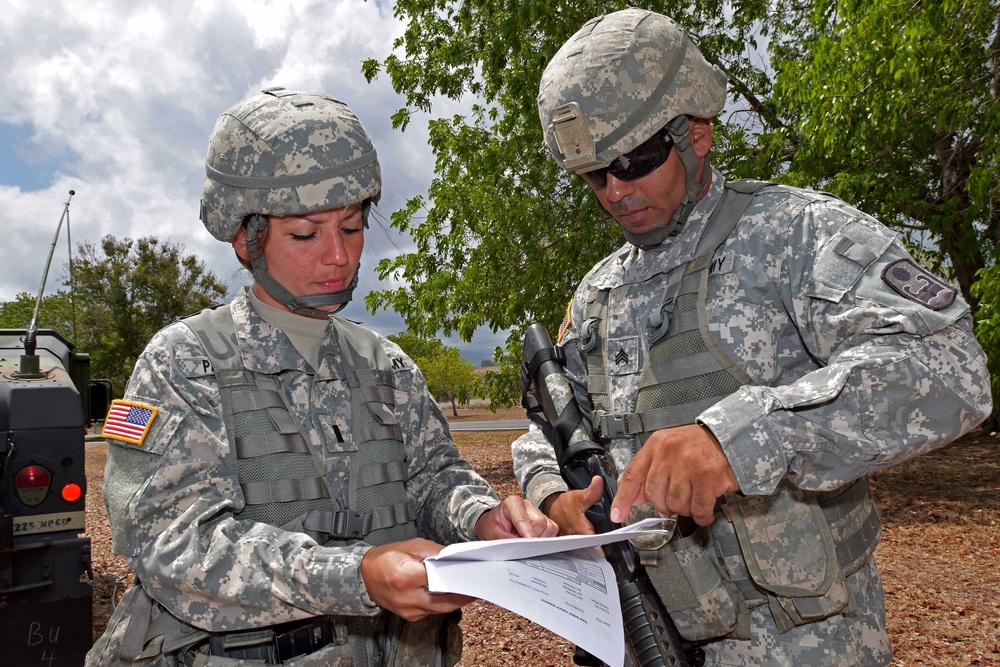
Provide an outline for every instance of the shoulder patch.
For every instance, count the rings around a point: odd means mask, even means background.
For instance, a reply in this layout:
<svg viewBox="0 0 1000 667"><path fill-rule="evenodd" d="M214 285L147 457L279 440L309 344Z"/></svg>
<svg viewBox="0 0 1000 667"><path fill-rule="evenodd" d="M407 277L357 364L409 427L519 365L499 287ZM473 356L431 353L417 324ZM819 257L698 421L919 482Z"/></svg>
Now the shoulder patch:
<svg viewBox="0 0 1000 667"><path fill-rule="evenodd" d="M571 324L571 309L574 301L571 299L566 309L564 317L560 325L558 332L556 343L561 343Z"/></svg>
<svg viewBox="0 0 1000 667"><path fill-rule="evenodd" d="M886 266L882 273L882 280L899 294L908 299L936 311L944 310L954 303L957 296L957 290L943 282L938 278L909 259L903 258L895 261Z"/></svg>
<svg viewBox="0 0 1000 667"><path fill-rule="evenodd" d="M141 446L159 410L155 407L135 402L123 400L113 400L102 431L102 437L120 440Z"/></svg>

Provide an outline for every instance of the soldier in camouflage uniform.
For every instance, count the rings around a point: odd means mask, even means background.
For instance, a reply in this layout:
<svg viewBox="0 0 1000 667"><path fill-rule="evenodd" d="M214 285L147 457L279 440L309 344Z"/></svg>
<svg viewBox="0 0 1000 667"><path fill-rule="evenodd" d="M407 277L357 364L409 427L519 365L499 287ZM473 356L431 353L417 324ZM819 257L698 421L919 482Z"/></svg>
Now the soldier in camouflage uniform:
<svg viewBox="0 0 1000 667"><path fill-rule="evenodd" d="M538 103L547 148L560 165L578 175L622 228L628 243L591 269L576 290L559 337L577 400L622 472L610 518L620 522L632 508L650 504L661 513L691 517L690 528L665 545L636 546L681 635L702 645L708 665L886 665L891 659L881 584L873 557L881 526L867 487L867 475L942 446L977 426L992 410L984 353L972 335L970 310L957 291L916 264L892 232L867 215L824 193L755 182L727 182L709 163L713 117L724 108L727 81L672 19L644 10L632 9L594 18L566 42L542 75ZM543 431L535 426L512 445L515 470L524 494L555 519L564 533L593 532L582 511L601 498L599 477L585 490L568 491Z"/></svg>
<svg viewBox="0 0 1000 667"><path fill-rule="evenodd" d="M248 98L221 115L209 142L201 219L214 236L231 244L256 281L230 304L165 327L151 341L138 361L122 401L115 401L103 431L109 443L104 496L112 524L114 551L126 557L138 580L118 606L105 633L88 656L89 665L452 665L462 653L457 611L470 597L429 593L422 559L457 541L555 534L556 525L518 497L500 502L491 488L460 456L420 371L395 343L332 314L350 300L356 282L368 214L382 191L376 152L360 122L345 104L330 97L276 88Z"/></svg>

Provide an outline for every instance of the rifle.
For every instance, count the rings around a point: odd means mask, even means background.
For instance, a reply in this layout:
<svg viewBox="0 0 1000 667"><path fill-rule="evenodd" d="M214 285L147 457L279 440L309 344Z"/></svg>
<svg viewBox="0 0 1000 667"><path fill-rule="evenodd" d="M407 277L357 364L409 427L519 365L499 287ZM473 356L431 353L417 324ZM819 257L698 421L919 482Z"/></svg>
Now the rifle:
<svg viewBox="0 0 1000 667"><path fill-rule="evenodd" d="M553 346L545 328L537 322L526 329L521 376L524 393L522 404L535 422L543 414L543 429L555 451L561 474L571 489L586 489L595 475L601 477L604 485L602 498L585 513L598 534L608 532L620 526L610 520L611 504L617 489L617 475L613 461L605 448L594 442L591 426L578 406L565 371L564 349ZM704 651L681 637L658 596L632 544L622 541L603 546L603 551L615 574L620 596L628 656L635 667L700 667L704 662ZM574 661L578 664L602 664L578 647Z"/></svg>

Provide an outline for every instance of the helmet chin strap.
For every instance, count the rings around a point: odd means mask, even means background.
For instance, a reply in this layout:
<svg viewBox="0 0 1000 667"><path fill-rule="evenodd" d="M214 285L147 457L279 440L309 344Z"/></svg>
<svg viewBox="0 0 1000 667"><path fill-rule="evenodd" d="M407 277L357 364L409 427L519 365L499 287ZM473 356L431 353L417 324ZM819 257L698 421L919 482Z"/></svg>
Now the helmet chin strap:
<svg viewBox="0 0 1000 667"><path fill-rule="evenodd" d="M290 310L297 313L327 317L341 310L353 298L353 292L359 281L360 264L349 286L345 289L333 292L301 296L294 296L282 285L268 273L266 259L260 247L260 234L268 223L267 218L260 214L251 216L246 229L246 244L254 279L261 284L268 294L283 304ZM329 311L319 309L327 306L339 306ZM367 227L367 216L364 216L365 227Z"/></svg>
<svg viewBox="0 0 1000 667"><path fill-rule="evenodd" d="M623 228L623 234L628 242L644 250L648 250L659 245L669 237L680 234L705 184L698 181L698 158L691 149L691 144L688 129L689 125L687 116L682 115L673 119L665 128L673 141L675 151L686 172L685 194L669 222L666 226L639 234L633 234ZM707 155L705 161L705 168L709 167Z"/></svg>

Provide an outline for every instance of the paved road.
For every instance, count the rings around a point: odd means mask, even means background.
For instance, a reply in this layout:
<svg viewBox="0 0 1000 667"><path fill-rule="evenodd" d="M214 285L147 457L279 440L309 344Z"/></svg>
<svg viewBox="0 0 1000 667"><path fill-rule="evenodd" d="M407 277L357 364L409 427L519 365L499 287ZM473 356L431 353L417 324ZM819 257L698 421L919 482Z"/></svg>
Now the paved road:
<svg viewBox="0 0 1000 667"><path fill-rule="evenodd" d="M459 422L449 422L450 431L528 431L529 420L525 419L507 419L505 420L461 421Z"/></svg>

